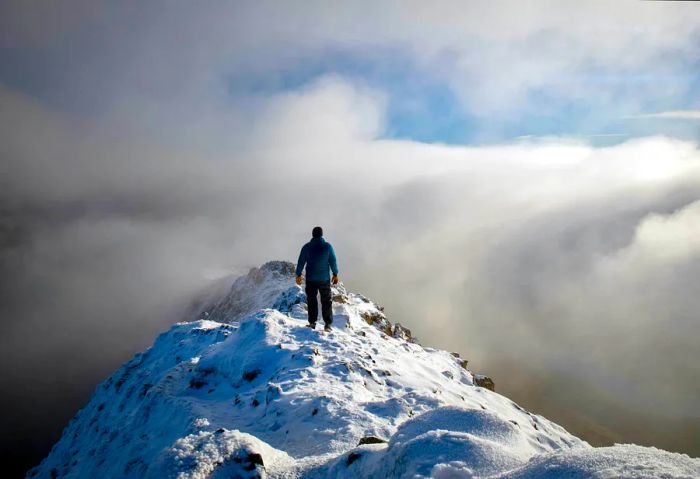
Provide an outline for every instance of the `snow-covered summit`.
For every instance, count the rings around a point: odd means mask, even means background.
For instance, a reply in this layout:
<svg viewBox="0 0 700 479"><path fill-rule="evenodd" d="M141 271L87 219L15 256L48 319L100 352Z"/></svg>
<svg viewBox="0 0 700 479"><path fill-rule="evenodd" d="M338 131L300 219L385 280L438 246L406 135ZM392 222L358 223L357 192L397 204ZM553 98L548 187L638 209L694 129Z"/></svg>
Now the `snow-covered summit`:
<svg viewBox="0 0 700 479"><path fill-rule="evenodd" d="M328 334L307 329L304 290L293 283L294 264L278 261L265 264L233 282L228 295L201 307L191 322L177 324L158 337L150 349L137 355L98 387L90 402L74 417L49 455L28 477L54 478L58 477L197 478L263 477L354 478L423 477L453 478L470 477L528 478L561 477L700 477L700 460L636 445L593 448L543 417L529 413L505 397L477 385L465 362L449 352L424 347L414 342L408 330L388 320L379 306L361 295L347 292L343 286L334 287L334 330Z"/></svg>
<svg viewBox="0 0 700 479"><path fill-rule="evenodd" d="M225 296L203 304L193 316L194 320L203 319L232 324L239 321L243 318L265 308L271 308L296 318L307 319L305 290L293 283L295 276L295 264L284 261L270 261L258 268L252 268L249 273L236 279ZM350 306L364 322L372 325L391 336L413 341L411 332L399 323L394 324L387 319L381 307L360 294L347 292L343 284L332 285L333 303ZM344 314L335 315L335 326L353 329L353 324L348 322L348 316Z"/></svg>

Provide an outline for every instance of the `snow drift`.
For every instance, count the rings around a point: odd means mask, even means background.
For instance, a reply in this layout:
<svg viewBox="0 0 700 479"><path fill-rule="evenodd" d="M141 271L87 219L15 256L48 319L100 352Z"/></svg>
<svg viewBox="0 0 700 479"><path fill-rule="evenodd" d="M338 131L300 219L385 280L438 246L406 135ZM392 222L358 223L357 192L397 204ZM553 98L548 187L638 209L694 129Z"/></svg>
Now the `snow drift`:
<svg viewBox="0 0 700 479"><path fill-rule="evenodd" d="M422 346L413 341L408 330L388 320L379 306L361 295L347 292L342 285L334 287L334 330L328 334L307 329L304 290L293 284L294 266L288 262L270 262L235 280L227 296L203 305L191 322L179 323L158 337L150 349L137 355L97 388L90 402L73 418L46 459L26 476L40 478L72 477L77 478L259 478L263 477L346 478L428 477L445 478L661 477L668 478L700 478L700 460L655 449L625 445L595 449L543 417L529 413L504 396L477 385L465 362L451 353Z"/></svg>

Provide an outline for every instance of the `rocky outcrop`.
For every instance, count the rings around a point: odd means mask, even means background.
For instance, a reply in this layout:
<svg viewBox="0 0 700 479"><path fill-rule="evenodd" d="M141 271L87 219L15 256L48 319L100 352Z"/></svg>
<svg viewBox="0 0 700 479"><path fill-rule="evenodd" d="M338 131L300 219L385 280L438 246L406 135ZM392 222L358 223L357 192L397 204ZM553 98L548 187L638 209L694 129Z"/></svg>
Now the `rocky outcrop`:
<svg viewBox="0 0 700 479"><path fill-rule="evenodd" d="M410 342L414 342L411 331L397 322L393 326L392 332L392 336L396 338L405 340Z"/></svg>
<svg viewBox="0 0 700 479"><path fill-rule="evenodd" d="M402 339L409 342L416 342L416 339L412 335L411 330L398 323L393 324L388 320L383 312L378 308L374 311L369 311L361 313L362 320L375 327L387 335L398 339Z"/></svg>
<svg viewBox="0 0 700 479"><path fill-rule="evenodd" d="M485 388L495 392L495 385L493 381L490 377L478 374L474 374L474 382L477 386Z"/></svg>

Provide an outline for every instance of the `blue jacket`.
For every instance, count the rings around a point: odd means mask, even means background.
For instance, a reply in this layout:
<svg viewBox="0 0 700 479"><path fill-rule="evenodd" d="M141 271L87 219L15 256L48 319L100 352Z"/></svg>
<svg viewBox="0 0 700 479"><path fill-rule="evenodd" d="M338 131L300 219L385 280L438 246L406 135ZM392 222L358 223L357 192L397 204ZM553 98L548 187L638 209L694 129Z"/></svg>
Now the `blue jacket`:
<svg viewBox="0 0 700 479"><path fill-rule="evenodd" d="M297 264L296 271L296 276L301 276L305 263L306 265L306 281L330 281L329 268L331 269L334 275L338 275L338 269L336 256L333 247L330 243L326 242L324 238L313 238L302 247Z"/></svg>

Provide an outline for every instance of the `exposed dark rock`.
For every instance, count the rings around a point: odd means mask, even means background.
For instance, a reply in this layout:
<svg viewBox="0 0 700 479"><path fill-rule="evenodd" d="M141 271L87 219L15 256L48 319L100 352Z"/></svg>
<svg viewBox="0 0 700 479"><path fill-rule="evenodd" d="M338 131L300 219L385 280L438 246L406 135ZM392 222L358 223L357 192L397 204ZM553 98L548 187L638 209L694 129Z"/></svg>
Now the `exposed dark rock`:
<svg viewBox="0 0 700 479"><path fill-rule="evenodd" d="M361 438L358 445L371 444L386 443L389 442L381 438L374 436L367 436L362 438Z"/></svg>
<svg viewBox="0 0 700 479"><path fill-rule="evenodd" d="M251 370L249 371L245 371L242 375L242 379L243 379L248 382L251 382L260 375L261 371L261 370L256 368L256 369Z"/></svg>
<svg viewBox="0 0 700 479"><path fill-rule="evenodd" d="M263 459L261 454L257 453L249 453L246 459L248 463L254 466L259 466L264 467L264 464Z"/></svg>
<svg viewBox="0 0 700 479"><path fill-rule="evenodd" d="M197 378L192 378L189 383L189 387L193 389L200 389L205 386L207 382Z"/></svg>
<svg viewBox="0 0 700 479"><path fill-rule="evenodd" d="M353 452L349 454L346 461L346 465L348 466L352 464L354 462L362 457L361 453Z"/></svg>

